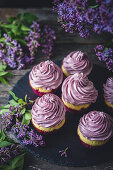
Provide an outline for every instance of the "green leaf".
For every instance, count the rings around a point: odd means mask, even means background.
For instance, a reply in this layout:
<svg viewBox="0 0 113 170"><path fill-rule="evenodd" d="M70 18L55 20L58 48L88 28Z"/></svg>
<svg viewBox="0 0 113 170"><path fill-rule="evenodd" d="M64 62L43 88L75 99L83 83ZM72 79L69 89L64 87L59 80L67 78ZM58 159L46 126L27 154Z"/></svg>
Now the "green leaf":
<svg viewBox="0 0 113 170"><path fill-rule="evenodd" d="M30 103L34 103L34 101L33 100L29 100Z"/></svg>
<svg viewBox="0 0 113 170"><path fill-rule="evenodd" d="M0 43L3 42L1 43L5 43L5 38L1 37L3 38L0 38Z"/></svg>
<svg viewBox="0 0 113 170"><path fill-rule="evenodd" d="M7 31L8 36L12 38L14 38L14 35L12 31L10 30L11 31Z"/></svg>
<svg viewBox="0 0 113 170"><path fill-rule="evenodd" d="M3 76L8 74L8 72L2 71L0 71L0 76Z"/></svg>
<svg viewBox="0 0 113 170"><path fill-rule="evenodd" d="M22 154L13 159L12 164L11 162L12 168L12 169L17 170L22 170L24 163L24 155L26 154Z"/></svg>
<svg viewBox="0 0 113 170"><path fill-rule="evenodd" d="M18 32L18 26L14 26L11 30L14 34L15 35L21 34Z"/></svg>
<svg viewBox="0 0 113 170"><path fill-rule="evenodd" d="M9 103L8 105L2 106L0 106L0 109L8 109L10 107Z"/></svg>
<svg viewBox="0 0 113 170"><path fill-rule="evenodd" d="M108 48L105 48L104 51L108 50Z"/></svg>
<svg viewBox="0 0 113 170"><path fill-rule="evenodd" d="M88 7L90 8L96 8L100 5L96 4L98 5L90 6Z"/></svg>
<svg viewBox="0 0 113 170"><path fill-rule="evenodd" d="M18 103L13 99L9 101L9 104L12 106L16 106L14 107L18 106Z"/></svg>
<svg viewBox="0 0 113 170"><path fill-rule="evenodd" d="M25 102L27 102L27 93L25 96Z"/></svg>
<svg viewBox="0 0 113 170"><path fill-rule="evenodd" d="M11 91L9 91L9 94L13 96L12 97L16 100L20 99Z"/></svg>
<svg viewBox="0 0 113 170"><path fill-rule="evenodd" d="M7 28L11 29L12 28L15 26L12 24L0 24L0 27Z"/></svg>
<svg viewBox="0 0 113 170"><path fill-rule="evenodd" d="M13 75L13 74L8 72L5 76L8 77L12 77Z"/></svg>
<svg viewBox="0 0 113 170"><path fill-rule="evenodd" d="M6 85L8 86L9 85L7 81L2 77L0 77L0 82L1 82Z"/></svg>
<svg viewBox="0 0 113 170"><path fill-rule="evenodd" d="M26 120L25 117L25 115L24 115L22 120L22 124L26 124L29 125L30 124L30 120Z"/></svg>
<svg viewBox="0 0 113 170"><path fill-rule="evenodd" d="M7 165L4 165L0 166L0 169L3 170L22 170L23 169L24 161L24 155L26 154L22 154L18 156L17 156L13 159L8 162Z"/></svg>
<svg viewBox="0 0 113 170"><path fill-rule="evenodd" d="M2 114L6 114L4 113L9 112L9 109L3 109L0 111L0 115Z"/></svg>
<svg viewBox="0 0 113 170"><path fill-rule="evenodd" d="M0 143L0 149L1 147L5 147L9 146L15 142L11 143L7 141L3 141L1 142Z"/></svg>
<svg viewBox="0 0 113 170"><path fill-rule="evenodd" d="M37 18L34 14L30 13L23 13L25 14L20 14L20 16L19 16L21 20L22 20L24 24L29 25L30 25L34 22L32 21L36 21L37 19Z"/></svg>
<svg viewBox="0 0 113 170"><path fill-rule="evenodd" d="M23 99L19 99L18 102L20 104L24 103Z"/></svg>
<svg viewBox="0 0 113 170"><path fill-rule="evenodd" d="M0 130L0 143L5 140L6 136L3 130Z"/></svg>
<svg viewBox="0 0 113 170"><path fill-rule="evenodd" d="M22 25L21 28L22 31L28 31L28 32L32 30L30 28L25 26L26 25Z"/></svg>
<svg viewBox="0 0 113 170"><path fill-rule="evenodd" d="M31 117L31 113L28 112L28 114L26 111L25 116L26 121L27 120L31 120L32 116Z"/></svg>
<svg viewBox="0 0 113 170"><path fill-rule="evenodd" d="M27 46L27 44L24 40L19 38L15 38L17 41L23 45Z"/></svg>
<svg viewBox="0 0 113 170"><path fill-rule="evenodd" d="M23 108L21 111L22 114L24 114L26 110L26 108Z"/></svg>
<svg viewBox="0 0 113 170"><path fill-rule="evenodd" d="M15 19L15 17L9 17L8 20L9 23L12 23Z"/></svg>
<svg viewBox="0 0 113 170"><path fill-rule="evenodd" d="M0 71L4 71L6 69L7 65L0 64Z"/></svg>

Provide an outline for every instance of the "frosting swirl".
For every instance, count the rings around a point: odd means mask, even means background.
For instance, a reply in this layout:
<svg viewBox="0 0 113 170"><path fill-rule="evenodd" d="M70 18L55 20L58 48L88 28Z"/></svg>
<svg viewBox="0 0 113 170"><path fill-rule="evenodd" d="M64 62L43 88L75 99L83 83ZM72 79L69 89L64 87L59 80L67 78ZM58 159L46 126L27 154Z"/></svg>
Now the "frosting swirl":
<svg viewBox="0 0 113 170"><path fill-rule="evenodd" d="M111 77L107 79L106 84L103 85L104 89L103 87L104 92L104 96L107 101L111 104L113 104L113 77Z"/></svg>
<svg viewBox="0 0 113 170"><path fill-rule="evenodd" d="M41 87L47 90L50 90L55 89L60 86L60 85L62 82L63 78L63 74L61 70L54 62L48 60L44 62L42 62L39 64L33 67L33 68L29 75L29 79L31 84L34 88L39 88Z"/></svg>
<svg viewBox="0 0 113 170"><path fill-rule="evenodd" d="M91 61L87 54L88 53L84 53L80 51L74 51L70 53L69 52L68 56L64 58L63 62L63 66L66 71L71 75L72 75L78 72L78 73L82 72L86 75L89 75L91 71L93 66Z"/></svg>
<svg viewBox="0 0 113 170"><path fill-rule="evenodd" d="M35 124L37 124L42 127L49 128L59 125L65 118L65 114L66 110L60 98L57 96L53 94L47 94L43 95L39 100L38 98L32 108L31 112L32 116L32 119Z"/></svg>
<svg viewBox="0 0 113 170"><path fill-rule="evenodd" d="M83 115L84 116L80 118L79 124L78 126L80 131L83 136L90 140L104 141L105 140L110 139L108 138L112 137L113 133L113 118L107 114L103 112L97 111L92 111L87 114Z"/></svg>
<svg viewBox="0 0 113 170"><path fill-rule="evenodd" d="M78 105L94 103L96 101L98 94L98 93L94 86L92 82L88 80L88 78L81 73L79 74L77 73L73 75L66 78L63 83L62 88L62 96L65 102L68 102L74 105Z"/></svg>

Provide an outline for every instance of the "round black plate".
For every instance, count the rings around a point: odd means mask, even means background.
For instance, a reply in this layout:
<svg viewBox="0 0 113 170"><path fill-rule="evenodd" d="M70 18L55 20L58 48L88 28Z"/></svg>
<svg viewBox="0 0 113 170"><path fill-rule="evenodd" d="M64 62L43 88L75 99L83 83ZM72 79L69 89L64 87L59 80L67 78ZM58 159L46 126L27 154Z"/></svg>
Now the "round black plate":
<svg viewBox="0 0 113 170"><path fill-rule="evenodd" d="M24 146L27 150L36 156L51 163L67 166L80 166L78 167L85 166L89 166L104 162L109 160L112 159L113 153L113 140L110 140L107 144L102 146L97 149L88 149L83 146L80 141L77 135L77 128L79 120L81 116L79 116L73 115L68 112L66 112L66 122L64 126L56 133L51 135L48 135L44 136L46 144L46 146L42 148L36 148L32 146ZM95 104L92 104L90 108L89 107L89 111L94 110L99 110L108 113L107 109L105 106L103 99L103 83L105 83L107 78L112 75L111 74L107 69L94 65L93 69L89 77L90 80L93 81L94 85L95 86L99 93L98 98ZM28 72L20 79L14 87L12 91L20 98L24 98L27 93L28 98L29 98L33 100L37 98L37 96L33 91L29 85L29 72ZM68 157L61 157L58 150L62 150L66 148L67 147L69 148L67 152ZM61 92L61 88L57 93L57 94L60 98ZM61 61L57 61L56 64L61 65ZM11 98L11 96L9 96L9 101Z"/></svg>

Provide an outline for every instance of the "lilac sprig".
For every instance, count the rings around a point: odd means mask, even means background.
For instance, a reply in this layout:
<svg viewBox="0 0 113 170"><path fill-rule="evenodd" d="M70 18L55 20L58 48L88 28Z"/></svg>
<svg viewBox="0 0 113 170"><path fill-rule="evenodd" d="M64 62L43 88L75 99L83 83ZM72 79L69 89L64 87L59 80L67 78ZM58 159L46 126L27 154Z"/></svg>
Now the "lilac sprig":
<svg viewBox="0 0 113 170"><path fill-rule="evenodd" d="M39 47L41 47L42 51L48 59L52 54L53 47L54 41L56 38L54 30L52 29L47 25L43 26L43 28L40 28L39 24L37 22L33 22L33 23L30 28L31 28L31 31L30 31L28 36L25 39L26 42L28 47L31 58L30 57L31 63L34 62L35 59L38 53Z"/></svg>
<svg viewBox="0 0 113 170"><path fill-rule="evenodd" d="M55 31L49 27L47 26L49 25L45 25L43 28L41 35L41 43L42 51L48 59L49 59L52 54L53 46L54 42L55 38L56 40Z"/></svg>
<svg viewBox="0 0 113 170"><path fill-rule="evenodd" d="M60 22L62 28L64 28L66 32L68 32L72 33L76 31L78 31L80 36L86 38L89 36L91 31L93 31L97 33L97 34L101 34L103 32L108 32L112 34L113 34L113 7L112 9L113 4L112 0L104 0L102 1L96 0L96 3L92 6L90 5L88 0L81 1L79 0L58 0L54 0L54 10L56 10L58 14L58 22Z"/></svg>
<svg viewBox="0 0 113 170"><path fill-rule="evenodd" d="M109 70L113 72L113 49L109 48L105 48L105 47L101 45L97 45L95 49L94 48L96 55L97 55L99 60L102 61L104 61L105 62L108 69Z"/></svg>
<svg viewBox="0 0 113 170"><path fill-rule="evenodd" d="M5 114L2 114L2 122L1 122L3 129L7 129L10 128L13 123L13 120L14 116L18 117L22 117L21 109L22 109L20 105L18 104L19 105L15 107L10 105L9 110L8 112L5 112Z"/></svg>
<svg viewBox="0 0 113 170"><path fill-rule="evenodd" d="M8 65L9 67L14 69L17 68L19 70L25 67L26 63L26 54L25 56L23 50L21 46L17 41L18 40L13 40L6 34L4 34L3 41L4 42L0 43L0 61L4 64Z"/></svg>
<svg viewBox="0 0 113 170"><path fill-rule="evenodd" d="M61 156L67 157L67 151L69 148L67 146L65 150L62 150L58 152L62 155Z"/></svg>
<svg viewBox="0 0 113 170"><path fill-rule="evenodd" d="M38 47L40 46L39 40L40 42L40 31L41 31L39 27L39 24L37 22L33 22L33 23L30 28L31 28L31 32L30 30L29 34L25 39L25 40L27 43L28 48L30 53L30 62L33 63L35 59L35 57L38 51Z"/></svg>
<svg viewBox="0 0 113 170"><path fill-rule="evenodd" d="M20 154L20 149L19 145L15 144L11 144L10 146L0 148L0 163L2 164L6 163L9 159L11 159L16 156Z"/></svg>
<svg viewBox="0 0 113 170"><path fill-rule="evenodd" d="M56 39L54 32L54 30L47 26L44 26L44 29L40 28L40 26L37 22L33 22L33 23L30 28L32 30L30 31L29 31L27 36L25 37L25 41L24 41L27 47L24 47L19 44L17 40L13 40L6 34L4 34L0 41L0 62L1 62L6 65L7 65L11 68L20 70L21 69L26 67L34 62L36 58L38 53L39 47L42 47L42 51L48 59L52 54L53 44L55 39Z"/></svg>
<svg viewBox="0 0 113 170"><path fill-rule="evenodd" d="M26 124L22 124L17 118L16 123L16 124L12 126L11 130L16 134L18 139L21 139L21 143L25 145L34 145L35 147L42 146L46 143L44 142L42 136L37 134L38 133L34 133L36 132L27 125Z"/></svg>

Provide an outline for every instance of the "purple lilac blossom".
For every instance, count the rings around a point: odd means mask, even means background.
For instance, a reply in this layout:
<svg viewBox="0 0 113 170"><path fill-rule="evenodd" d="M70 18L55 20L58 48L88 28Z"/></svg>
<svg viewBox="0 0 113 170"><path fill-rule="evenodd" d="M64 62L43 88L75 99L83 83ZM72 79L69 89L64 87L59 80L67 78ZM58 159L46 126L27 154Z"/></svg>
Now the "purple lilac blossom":
<svg viewBox="0 0 113 170"><path fill-rule="evenodd" d="M31 32L30 30L29 34L25 39L25 40L27 43L28 48L30 53L30 58L31 56L30 60L32 60L29 62L33 63L36 55L38 51L38 47L40 46L39 40L40 42L40 31L41 31L39 27L39 24L37 22L33 22L33 23L30 28L31 28Z"/></svg>
<svg viewBox="0 0 113 170"><path fill-rule="evenodd" d="M4 114L2 114L2 122L1 123L3 128L6 129L10 128L10 127L12 124L13 116L16 116L17 118L22 116L21 110L21 106L19 104L17 107L11 106L9 107L9 111Z"/></svg>
<svg viewBox="0 0 113 170"><path fill-rule="evenodd" d="M64 150L59 151L59 152L61 155L62 156L67 157L67 153L68 147Z"/></svg>
<svg viewBox="0 0 113 170"><path fill-rule="evenodd" d="M3 64L7 64L10 67L14 69L17 68L18 70L21 66L22 69L24 66L24 64L22 60L24 58L24 54L22 49L20 45L20 44L17 43L17 40L11 40L11 38L6 34L4 34L5 41L4 45L2 42L0 45L0 61L4 62L3 63Z"/></svg>
<svg viewBox="0 0 113 170"><path fill-rule="evenodd" d="M41 34L41 43L42 51L48 59L49 59L52 54L52 52L54 41L56 38L54 30L49 27L46 25L43 27L43 30Z"/></svg>
<svg viewBox="0 0 113 170"><path fill-rule="evenodd" d="M10 146L6 147L1 147L0 150L0 163L3 164L5 163L10 159L20 154L20 150L19 146L15 144L11 144Z"/></svg>
<svg viewBox="0 0 113 170"><path fill-rule="evenodd" d="M87 0L82 1L78 0L62 0L64 1L58 0L54 0L54 10L56 10L58 14L58 21L65 30L67 32L73 33L74 31L78 31L80 36L86 38L90 35L90 33L92 30L98 34L100 34L103 32L108 32L112 34L113 34L113 1L111 0L106 0L100 1L102 0L96 0L96 7L90 6L89 5L89 1Z"/></svg>
<svg viewBox="0 0 113 170"><path fill-rule="evenodd" d="M105 47L101 45L97 45L95 49L94 48L96 55L97 55L99 60L102 61L104 61L105 62L108 69L109 70L113 72L113 50L110 48L105 48Z"/></svg>
<svg viewBox="0 0 113 170"><path fill-rule="evenodd" d="M21 139L21 143L25 145L34 145L35 147L42 146L46 143L44 142L42 136L37 134L33 129L30 129L28 125L24 124L22 124L17 118L16 124L12 126L11 130L17 135L17 138Z"/></svg>
<svg viewBox="0 0 113 170"><path fill-rule="evenodd" d="M46 55L47 59L48 57L49 59L52 54L53 44L53 40L57 38L55 37L54 33L54 30L53 30L47 26L44 27L44 29L40 29L39 25L37 22L33 22L33 23L30 28L31 28L31 30L28 35L25 39L25 40L27 44L28 49L25 48L25 49L21 47L21 45L16 41L18 40L11 40L11 38L6 34L4 34L5 43L0 43L0 62L7 65L11 68L20 70L26 67L34 62L38 52L38 49L41 45L42 49L42 52ZM41 43L43 44L40 44Z"/></svg>

